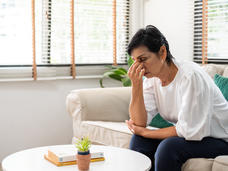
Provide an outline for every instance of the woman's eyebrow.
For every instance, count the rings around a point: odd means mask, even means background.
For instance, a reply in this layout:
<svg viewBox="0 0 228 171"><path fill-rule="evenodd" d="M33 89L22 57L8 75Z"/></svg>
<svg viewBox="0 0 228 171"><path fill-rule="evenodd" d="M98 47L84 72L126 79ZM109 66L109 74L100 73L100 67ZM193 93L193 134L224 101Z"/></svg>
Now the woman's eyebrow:
<svg viewBox="0 0 228 171"><path fill-rule="evenodd" d="M138 59L145 55L144 53L142 54L135 58Z"/></svg>

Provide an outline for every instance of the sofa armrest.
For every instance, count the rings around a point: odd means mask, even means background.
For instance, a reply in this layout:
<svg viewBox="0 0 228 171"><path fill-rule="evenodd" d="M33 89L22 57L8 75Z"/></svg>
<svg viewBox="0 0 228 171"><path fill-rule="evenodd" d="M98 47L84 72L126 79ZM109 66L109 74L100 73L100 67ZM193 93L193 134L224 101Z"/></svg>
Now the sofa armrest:
<svg viewBox="0 0 228 171"><path fill-rule="evenodd" d="M69 95L67 97L66 102L67 110L74 120L81 121L85 120L96 121L103 121L122 122L127 119L129 119L129 114L128 110L130 101L131 92L131 88L129 87L119 87L117 88L103 88L85 89L75 90L71 91Z"/></svg>

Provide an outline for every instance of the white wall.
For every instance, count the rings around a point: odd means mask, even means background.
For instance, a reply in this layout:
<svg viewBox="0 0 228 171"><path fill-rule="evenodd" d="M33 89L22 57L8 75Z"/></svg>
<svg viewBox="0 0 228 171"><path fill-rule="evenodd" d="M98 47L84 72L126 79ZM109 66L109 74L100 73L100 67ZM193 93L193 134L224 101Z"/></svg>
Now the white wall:
<svg viewBox="0 0 228 171"><path fill-rule="evenodd" d="M143 22L144 26L151 24L155 26L164 34L167 39L169 43L171 52L175 58L183 60L188 60L192 61L193 59L193 12L194 0L144 0L144 20Z"/></svg>
<svg viewBox="0 0 228 171"><path fill-rule="evenodd" d="M6 156L17 151L34 147L59 144L67 144L71 143L72 133L72 120L66 110L65 103L66 97L69 92L74 89L87 88L99 87L98 79L82 79L78 80L67 80L45 81L35 81L13 82L0 82L0 137L0 162ZM121 86L118 81L104 80L104 86Z"/></svg>

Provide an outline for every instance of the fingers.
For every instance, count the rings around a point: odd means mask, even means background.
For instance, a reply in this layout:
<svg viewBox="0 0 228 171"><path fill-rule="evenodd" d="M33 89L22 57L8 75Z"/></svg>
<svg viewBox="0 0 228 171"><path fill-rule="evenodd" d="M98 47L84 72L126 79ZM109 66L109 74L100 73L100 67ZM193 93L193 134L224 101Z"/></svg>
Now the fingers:
<svg viewBox="0 0 228 171"><path fill-rule="evenodd" d="M135 125L133 121L133 120L130 119L129 121L127 120L125 120L126 123L129 129L133 134L143 136L144 131L145 133L146 128L138 126Z"/></svg>
<svg viewBox="0 0 228 171"><path fill-rule="evenodd" d="M139 62L134 62L130 68L129 67L129 72L132 73L134 73L137 68L140 64Z"/></svg>
<svg viewBox="0 0 228 171"><path fill-rule="evenodd" d="M133 121L131 120L127 121L129 120L125 120L126 123L129 129L132 133L135 133L134 128Z"/></svg>
<svg viewBox="0 0 228 171"><path fill-rule="evenodd" d="M145 69L142 69L140 73L140 78L142 78L143 77L145 73Z"/></svg>
<svg viewBox="0 0 228 171"><path fill-rule="evenodd" d="M131 124L134 124L134 122L131 118L128 122Z"/></svg>
<svg viewBox="0 0 228 171"><path fill-rule="evenodd" d="M125 122L130 130L132 129L130 124L128 120L125 120Z"/></svg>
<svg viewBox="0 0 228 171"><path fill-rule="evenodd" d="M140 75L141 70L143 69L143 65L141 63L136 69L136 74L139 75Z"/></svg>
<svg viewBox="0 0 228 171"><path fill-rule="evenodd" d="M135 62L130 68L128 71L128 75L131 80L133 81L138 80L142 78L143 64L139 63L140 62ZM143 76L145 72L146 71L144 71Z"/></svg>

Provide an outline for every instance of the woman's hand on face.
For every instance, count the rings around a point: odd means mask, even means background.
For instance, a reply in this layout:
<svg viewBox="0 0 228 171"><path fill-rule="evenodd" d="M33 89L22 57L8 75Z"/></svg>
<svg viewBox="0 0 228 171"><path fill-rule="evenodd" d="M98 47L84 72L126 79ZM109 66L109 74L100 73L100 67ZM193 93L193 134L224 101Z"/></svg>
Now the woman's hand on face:
<svg viewBox="0 0 228 171"><path fill-rule="evenodd" d="M129 69L128 71L128 75L131 80L133 85L137 84L141 84L142 82L142 78L145 73L145 69L144 69L142 64L137 61L135 61Z"/></svg>
<svg viewBox="0 0 228 171"><path fill-rule="evenodd" d="M140 126L136 126L132 120L131 119L129 120L125 120L126 123L128 127L132 133L138 135L143 136L143 134L146 130L146 128Z"/></svg>

